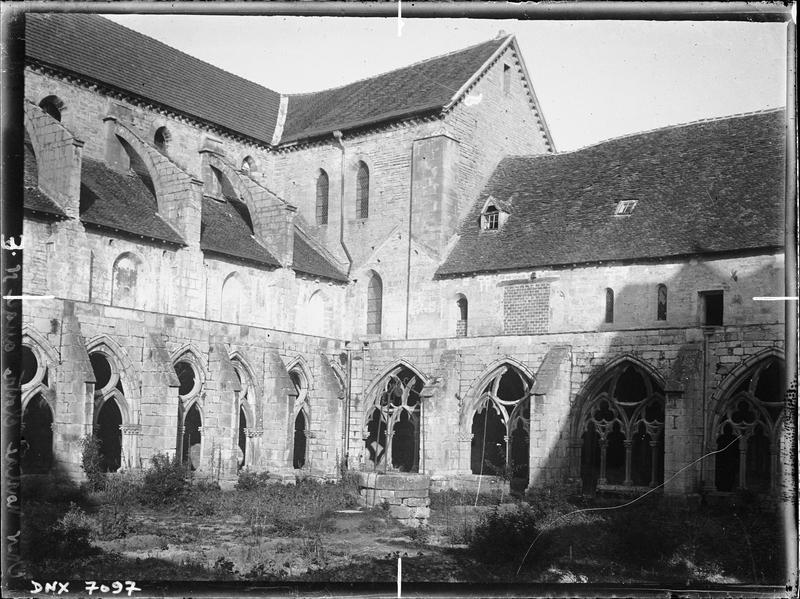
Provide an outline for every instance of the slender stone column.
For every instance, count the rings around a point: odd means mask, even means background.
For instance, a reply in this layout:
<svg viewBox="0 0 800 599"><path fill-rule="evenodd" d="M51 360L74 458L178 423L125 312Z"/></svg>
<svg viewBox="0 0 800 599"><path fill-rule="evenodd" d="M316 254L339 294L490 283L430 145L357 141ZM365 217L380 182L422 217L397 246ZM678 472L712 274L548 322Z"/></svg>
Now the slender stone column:
<svg viewBox="0 0 800 599"><path fill-rule="evenodd" d="M743 435L739 440L739 480L738 489L746 489L746 469L747 447L748 436Z"/></svg>
<svg viewBox="0 0 800 599"><path fill-rule="evenodd" d="M633 483L631 474L632 464L632 441L628 439L624 439L625 455L625 479L623 484L631 487Z"/></svg>
<svg viewBox="0 0 800 599"><path fill-rule="evenodd" d="M599 442L600 450L600 470L599 475L598 484L603 485L607 483L606 476L607 446L608 444L606 439L602 438Z"/></svg>
<svg viewBox="0 0 800 599"><path fill-rule="evenodd" d="M651 454L651 478L649 486L654 488L657 484L657 470L658 448L658 440L650 440Z"/></svg>

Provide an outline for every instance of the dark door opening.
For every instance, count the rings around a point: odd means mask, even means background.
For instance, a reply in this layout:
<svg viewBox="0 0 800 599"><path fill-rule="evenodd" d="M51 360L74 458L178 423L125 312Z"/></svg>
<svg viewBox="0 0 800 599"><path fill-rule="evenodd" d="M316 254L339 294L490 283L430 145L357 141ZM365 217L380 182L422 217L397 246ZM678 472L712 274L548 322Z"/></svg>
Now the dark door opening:
<svg viewBox="0 0 800 599"><path fill-rule="evenodd" d="M53 417L49 406L41 394L37 394L29 402L23 415L21 437L22 444L21 463L22 472L26 474L49 472L53 460L52 445L53 440L52 429Z"/></svg>
<svg viewBox="0 0 800 599"><path fill-rule="evenodd" d="M104 472L115 472L120 468L122 453L122 435L121 430L122 416L116 401L110 398L104 402L100 409L98 420L98 429L97 436L100 445L101 467Z"/></svg>
<svg viewBox="0 0 800 599"><path fill-rule="evenodd" d="M300 411L295 419L293 457L293 466L296 470L304 467L306 460L306 420L302 411Z"/></svg>
<svg viewBox="0 0 800 599"><path fill-rule="evenodd" d="M199 409L196 404L193 404L187 413L184 423L183 448L182 455L184 464L188 464L193 471L199 469L201 457L201 432L202 422Z"/></svg>

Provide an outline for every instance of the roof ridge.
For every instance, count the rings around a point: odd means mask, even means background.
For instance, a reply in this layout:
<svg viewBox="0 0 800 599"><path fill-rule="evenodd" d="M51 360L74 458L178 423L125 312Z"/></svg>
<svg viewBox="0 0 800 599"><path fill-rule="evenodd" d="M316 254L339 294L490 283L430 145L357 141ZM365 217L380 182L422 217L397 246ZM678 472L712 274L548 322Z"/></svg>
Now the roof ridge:
<svg viewBox="0 0 800 599"><path fill-rule="evenodd" d="M92 13L84 13L83 16L94 18L94 17L102 19L106 22L118 27L126 29L139 36L145 37L159 45L168 48L173 51L178 52L210 67L231 76L281 96L280 92L265 86L252 80L227 70L221 67L159 40L158 39L121 24L108 18L102 14Z"/></svg>
<svg viewBox="0 0 800 599"><path fill-rule="evenodd" d="M503 40L513 36L513 34L507 34L501 38L497 37L481 42L442 54L423 59L413 63L408 64L346 83L333 87L307 92L285 94L281 93L289 99L304 96L309 96L326 92L342 89L352 85L371 80L386 75L414 67L435 60L462 53L483 45L502 39Z"/></svg>
<svg viewBox="0 0 800 599"><path fill-rule="evenodd" d="M641 131L624 134L600 140L572 150L550 153L543 155L553 156L566 155L607 143L656 132L674 129L706 123L721 121L767 113L785 111L787 107L783 106L731 114L705 118L679 123L672 124Z"/></svg>

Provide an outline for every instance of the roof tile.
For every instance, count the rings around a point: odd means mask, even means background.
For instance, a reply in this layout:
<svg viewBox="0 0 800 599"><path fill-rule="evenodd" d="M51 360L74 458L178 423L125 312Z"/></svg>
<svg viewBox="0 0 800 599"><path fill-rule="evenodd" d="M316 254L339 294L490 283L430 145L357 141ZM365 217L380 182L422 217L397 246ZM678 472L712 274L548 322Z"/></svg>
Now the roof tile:
<svg viewBox="0 0 800 599"><path fill-rule="evenodd" d="M100 161L84 157L82 163L80 201L80 212L82 223L109 228L149 238L181 245L186 245L179 234L161 218L157 210L157 201L152 192L137 174L123 174L113 170Z"/></svg>
<svg viewBox="0 0 800 599"><path fill-rule="evenodd" d="M783 246L785 155L785 110L774 110L676 126L624 137L569 153L508 158L502 161L459 229L459 240L436 274L442 276L603 261L646 259ZM507 200L513 196L513 212L499 231L480 230L479 214L488 195ZM635 199L639 200L631 216L614 216L618 200Z"/></svg>
<svg viewBox="0 0 800 599"><path fill-rule="evenodd" d="M202 206L201 241L201 250L246 261L269 267L280 267L280 263L275 259L269 251L256 241L250 227L242 215L243 205L234 206L235 200L221 201L204 195Z"/></svg>
<svg viewBox="0 0 800 599"><path fill-rule="evenodd" d="M288 100L287 115L281 142L285 142L330 133L336 130L363 125L439 109L448 104L455 94L480 68L508 38L504 37L485 42L474 46L337 88L313 93L290 95Z"/></svg>
<svg viewBox="0 0 800 599"><path fill-rule="evenodd" d="M307 239L296 229L294 235L293 267L296 271L314 276L318 276L337 281L344 282L348 281L347 276L343 273L326 257L320 252L313 248Z"/></svg>
<svg viewBox="0 0 800 599"><path fill-rule="evenodd" d="M26 18L26 53L28 57L44 64L74 72L178 111L215 124L266 143L271 143L280 104L280 94L202 61L164 44L97 15L85 14L45 14L27 13Z"/></svg>

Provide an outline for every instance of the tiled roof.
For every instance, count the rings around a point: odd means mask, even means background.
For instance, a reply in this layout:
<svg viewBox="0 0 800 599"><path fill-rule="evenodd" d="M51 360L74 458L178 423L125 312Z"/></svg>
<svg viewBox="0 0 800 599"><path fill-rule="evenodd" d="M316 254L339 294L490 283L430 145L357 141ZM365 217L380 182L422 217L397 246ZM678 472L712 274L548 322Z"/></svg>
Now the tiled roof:
<svg viewBox="0 0 800 599"><path fill-rule="evenodd" d="M202 205L201 238L200 246L202 250L216 254L246 261L269 267L279 267L280 263L272 256L270 252L255 240L251 229L241 211L230 201L219 201L204 195Z"/></svg>
<svg viewBox="0 0 800 599"><path fill-rule="evenodd" d="M785 155L785 111L773 110L670 127L616 139L565 154L506 158L502 161L459 229L459 240L436 274L440 276L603 261L646 259L783 246ZM506 223L497 231L480 230L480 211L488 195L509 202L512 209ZM630 216L613 216L619 200L634 199L639 201Z"/></svg>
<svg viewBox="0 0 800 599"><path fill-rule="evenodd" d="M348 278L327 258L320 252L315 249L303 235L295 228L294 238L293 261L293 269L302 273L342 282L347 282Z"/></svg>
<svg viewBox="0 0 800 599"><path fill-rule="evenodd" d="M42 14L28 13L26 17L26 53L28 57L44 64L73 72L143 98L266 143L271 143L281 98L278 93L225 71L104 18L89 14Z"/></svg>
<svg viewBox="0 0 800 599"><path fill-rule="evenodd" d="M449 103L458 90L466 83L509 37L496 39L455 52L337 88L313 93L292 95L288 96L287 115L281 142L291 141L325 134L340 130L440 109Z"/></svg>
<svg viewBox="0 0 800 599"><path fill-rule="evenodd" d="M25 210L52 217L62 218L66 218L66 215L59 205L38 188L38 167L34 153L30 144L25 142L24 149L24 194L23 205Z"/></svg>
<svg viewBox="0 0 800 599"><path fill-rule="evenodd" d="M152 192L138 175L132 173L126 175L113 170L101 162L85 157L82 161L80 200L80 209L81 221L86 224L112 229L140 236L185 246L185 243L175 230L164 221L157 211L157 201Z"/></svg>

